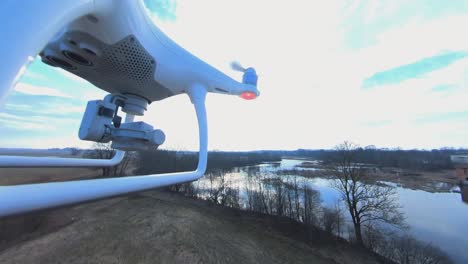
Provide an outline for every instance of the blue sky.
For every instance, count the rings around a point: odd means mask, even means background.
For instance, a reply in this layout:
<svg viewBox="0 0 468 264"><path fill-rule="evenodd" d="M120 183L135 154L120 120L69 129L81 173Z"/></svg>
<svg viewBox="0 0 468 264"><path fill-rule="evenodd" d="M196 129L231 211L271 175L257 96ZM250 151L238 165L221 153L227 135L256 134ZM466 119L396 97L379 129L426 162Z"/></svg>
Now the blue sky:
<svg viewBox="0 0 468 264"><path fill-rule="evenodd" d="M468 37L465 30L468 20L468 1L391 0L385 1L322 1L321 5L309 1L287 1L145 0L155 23L172 38L188 50L234 78L240 79L239 74L230 70L228 66L231 60L238 60L247 66L255 66L260 76L259 85L262 94L257 100L246 102L230 96L210 95L207 102L210 133L210 148L225 150L318 148L332 147L345 139L364 145L410 148L468 147ZM64 71L47 66L36 59L29 67L17 86L0 109L0 145L6 147L62 147L69 146L88 147L89 143L78 140L77 132L87 100L102 98L106 94L84 80ZM167 136L166 147L180 149L197 149L195 116L186 96L178 96L151 105L143 120L151 123L164 130Z"/></svg>

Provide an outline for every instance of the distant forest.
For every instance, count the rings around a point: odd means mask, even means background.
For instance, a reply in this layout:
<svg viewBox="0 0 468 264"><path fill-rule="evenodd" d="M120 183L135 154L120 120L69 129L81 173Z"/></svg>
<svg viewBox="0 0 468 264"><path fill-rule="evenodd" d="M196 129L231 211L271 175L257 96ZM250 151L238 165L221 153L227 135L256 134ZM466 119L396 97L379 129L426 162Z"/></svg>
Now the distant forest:
<svg viewBox="0 0 468 264"><path fill-rule="evenodd" d="M463 154L468 153L468 149L453 149L447 148L428 150L379 149L372 146L362 148L358 148L355 153L355 161L359 163L371 164L380 167L393 167L405 169L409 169L429 171L452 169L453 165L450 159L451 155ZM208 163L208 170L224 169L257 164L263 162L269 162L280 161L282 157L292 157L313 159L322 161L326 164L335 162L338 156L337 151L328 149L312 150L300 149L290 151L270 150L243 152L209 152ZM196 152L181 152L162 150L140 152L140 164L141 172L149 173L148 168L154 173L162 173L170 171L186 171L196 168L197 158Z"/></svg>
<svg viewBox="0 0 468 264"><path fill-rule="evenodd" d="M188 171L196 169L198 160L198 153L196 152L161 150L153 150L151 151L144 151L138 152L139 162L139 173L156 173L179 172ZM263 151L241 152L232 152L210 151L208 155L207 171L230 169L234 167L238 167L254 165L264 162L280 162L282 155L274 151Z"/></svg>
<svg viewBox="0 0 468 264"><path fill-rule="evenodd" d="M432 171L448 169L452 169L453 165L450 159L451 154L452 155L468 154L468 149L459 149L445 148L429 150L420 150L384 149L378 149L373 146L369 146L364 148L358 148L355 153L354 160L359 163L373 164L379 167L394 167L408 169ZM326 163L333 163L337 158L337 151L333 150L298 150L296 155L310 157L320 160Z"/></svg>
<svg viewBox="0 0 468 264"><path fill-rule="evenodd" d="M354 159L358 163L371 164L378 167L391 167L407 169L430 171L453 169L453 165L450 159L450 155L468 154L468 149L443 148L439 149L425 150L414 149L410 150L379 148L371 146L356 149ZM315 150L305 149L299 149L297 150L267 150L238 152L210 151L208 158L208 170L226 169L257 164L264 162L278 162L284 157L290 157L319 160L326 164L334 163L339 155L336 150L330 149L319 149ZM150 151L138 151L138 161L140 169L139 173L160 173L192 170L196 168L199 153L191 151L159 150L152 150ZM108 147L83 150L74 148L58 149L50 149L46 151L60 151L73 156L78 155L91 156L95 158L95 152L100 152L104 151L108 154L97 158L111 158L113 150ZM135 158L134 152L130 152L127 156Z"/></svg>

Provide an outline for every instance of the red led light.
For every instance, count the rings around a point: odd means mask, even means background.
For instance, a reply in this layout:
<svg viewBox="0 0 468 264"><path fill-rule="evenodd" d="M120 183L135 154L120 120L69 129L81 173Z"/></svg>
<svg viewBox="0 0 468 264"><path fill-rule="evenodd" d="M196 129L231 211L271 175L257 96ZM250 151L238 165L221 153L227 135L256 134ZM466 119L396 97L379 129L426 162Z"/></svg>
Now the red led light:
<svg viewBox="0 0 468 264"><path fill-rule="evenodd" d="M256 98L258 96L255 93L251 92L242 92L244 93L240 94L240 97L246 100L251 100Z"/></svg>

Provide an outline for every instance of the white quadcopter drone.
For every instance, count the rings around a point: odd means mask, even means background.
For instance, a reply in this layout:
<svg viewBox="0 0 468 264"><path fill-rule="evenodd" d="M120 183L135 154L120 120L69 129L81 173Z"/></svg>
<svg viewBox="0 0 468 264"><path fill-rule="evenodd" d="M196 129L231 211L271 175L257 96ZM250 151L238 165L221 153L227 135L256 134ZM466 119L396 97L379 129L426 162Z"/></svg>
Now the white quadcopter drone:
<svg viewBox="0 0 468 264"><path fill-rule="evenodd" d="M52 0L30 1L2 0L0 4L0 31L2 38L0 53L2 64L0 71L0 102L3 103L8 91L13 87L31 60L39 54L43 62L54 67L58 67L77 75L109 93L104 99L88 102L79 131L79 137L83 140L99 142L112 142L112 147L119 150L111 160L77 159L13 156L0 156L0 167L99 167L116 165L123 159L125 150L139 150L161 145L165 139L164 133L143 122L133 122L134 115L143 115L149 103L180 94L187 94L194 105L197 116L199 129L199 158L197 170L191 172L136 176L118 178L7 186L0 186L0 217L36 210L77 203L196 180L205 174L207 158L207 128L205 98L207 92L236 95L246 99L255 99L259 94L257 87L257 74L253 68L244 69L239 64L233 64L233 69L244 72L242 82L237 82L180 47L159 30L148 16L143 1L127 0ZM119 107L126 115L124 123L118 113Z"/></svg>

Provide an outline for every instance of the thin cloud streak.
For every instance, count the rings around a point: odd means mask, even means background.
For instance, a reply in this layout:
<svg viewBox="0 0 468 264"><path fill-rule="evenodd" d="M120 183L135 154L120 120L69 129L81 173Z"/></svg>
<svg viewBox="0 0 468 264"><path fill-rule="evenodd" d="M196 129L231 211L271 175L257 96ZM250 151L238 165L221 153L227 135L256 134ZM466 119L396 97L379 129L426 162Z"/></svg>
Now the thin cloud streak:
<svg viewBox="0 0 468 264"><path fill-rule="evenodd" d="M67 98L71 98L72 97L64 93L53 88L41 86L37 86L25 83L19 82L15 87L14 91L24 94L33 95L50 96Z"/></svg>
<svg viewBox="0 0 468 264"><path fill-rule="evenodd" d="M468 52L458 51L460 52L452 52L434 56L428 58L424 58L416 62L409 64L404 65L384 71L375 73L370 77L363 81L363 88L370 88L385 84L390 84L399 83L409 79L417 78L426 74L430 72L435 71L448 66L457 61L463 59L468 56Z"/></svg>

